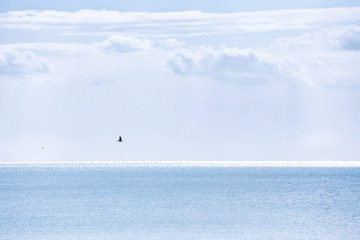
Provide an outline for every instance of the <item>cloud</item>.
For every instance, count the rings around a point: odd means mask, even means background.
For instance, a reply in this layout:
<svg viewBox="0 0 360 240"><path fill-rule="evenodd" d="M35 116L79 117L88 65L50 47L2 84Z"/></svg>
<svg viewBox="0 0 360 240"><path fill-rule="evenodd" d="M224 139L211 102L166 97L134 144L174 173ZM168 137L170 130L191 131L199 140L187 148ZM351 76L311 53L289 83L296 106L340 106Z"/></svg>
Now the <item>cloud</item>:
<svg viewBox="0 0 360 240"><path fill-rule="evenodd" d="M43 28L47 25L55 26L59 28L76 25L95 24L101 29L113 30L117 32L125 30L129 32L137 32L157 34L177 34L181 33L184 36L194 34L237 34L243 32L255 32L279 30L315 28L323 24L354 22L360 21L360 7L350 7L348 8L312 9L300 9L252 12L222 13L207 13L199 11L167 12L124 12L100 10L82 10L75 12L49 11L35 11L31 10L23 11L14 11L0 14L0 22L2 26L25 27L32 29ZM93 31L98 33L99 29L95 27Z"/></svg>
<svg viewBox="0 0 360 240"><path fill-rule="evenodd" d="M170 49L182 47L183 43L175 39L159 39L155 40L142 38L137 38L132 36L126 35L114 35L109 37L105 41L98 43L94 43L95 46L106 49L121 53L126 52L130 52L145 51L159 49Z"/></svg>
<svg viewBox="0 0 360 240"><path fill-rule="evenodd" d="M321 29L320 31L309 32L296 37L285 37L278 39L273 43L272 47L277 50L296 51L321 50L360 50L360 27L356 26L349 26L345 27L338 27Z"/></svg>
<svg viewBox="0 0 360 240"><path fill-rule="evenodd" d="M218 50L209 48L203 48L198 51L192 51L185 49L178 53L167 61L167 65L175 74L186 75L193 74L206 76L221 79L230 79L245 82L250 82L257 83L271 80L277 73L277 68L275 63L267 60L265 57L260 55L252 49L224 48Z"/></svg>
<svg viewBox="0 0 360 240"><path fill-rule="evenodd" d="M324 30L305 34L298 37L288 38L283 38L276 40L272 47L268 49L256 50L250 49L228 48L224 47L217 49L206 47L199 48L183 49L167 60L167 65L176 75L196 75L209 77L222 80L232 80L244 83L265 83L282 82L303 84L309 86L346 87L344 88L359 86L360 82L360 70L358 66L360 61L360 53L357 48L357 35L360 30L356 27L349 27L347 28L337 28L337 31Z"/></svg>
<svg viewBox="0 0 360 240"><path fill-rule="evenodd" d="M360 50L360 27L353 27L346 29L341 35L339 38L340 46L343 48L341 49L352 50Z"/></svg>
<svg viewBox="0 0 360 240"><path fill-rule="evenodd" d="M75 27L71 26L52 25L46 24L29 24L23 23L25 24L0 24L0 28L11 29L21 29L37 31L45 29L47 30L52 29L72 29Z"/></svg>
<svg viewBox="0 0 360 240"><path fill-rule="evenodd" d="M111 36L108 38L103 42L99 43L95 43L96 46L107 49L113 50L117 52L131 52L143 50L148 50L152 49L153 45L152 41L149 39L141 39L135 38L131 36Z"/></svg>
<svg viewBox="0 0 360 240"><path fill-rule="evenodd" d="M335 86L350 87L359 86L360 72L359 68L360 56L360 28L356 26L349 26L345 27L340 27L324 28L319 31L309 32L296 37L284 37L276 40L270 48L271 54L283 59L279 68L282 73L287 75L297 81L313 86Z"/></svg>
<svg viewBox="0 0 360 240"><path fill-rule="evenodd" d="M185 45L184 42L178 41L177 39L171 38L169 39L160 39L154 42L154 47L162 49L177 49L183 47Z"/></svg>
<svg viewBox="0 0 360 240"><path fill-rule="evenodd" d="M49 65L48 61L44 58L40 58L35 55L32 51L27 51L21 52L16 50L10 49L0 49L0 75L15 76L24 76L32 74L41 73L45 73L49 72Z"/></svg>

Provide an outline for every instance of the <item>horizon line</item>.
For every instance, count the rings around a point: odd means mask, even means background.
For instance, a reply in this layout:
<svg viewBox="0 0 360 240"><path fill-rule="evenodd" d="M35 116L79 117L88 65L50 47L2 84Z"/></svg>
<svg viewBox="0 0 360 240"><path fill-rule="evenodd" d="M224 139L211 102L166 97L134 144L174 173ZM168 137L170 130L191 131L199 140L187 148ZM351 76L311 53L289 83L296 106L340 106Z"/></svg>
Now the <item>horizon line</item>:
<svg viewBox="0 0 360 240"><path fill-rule="evenodd" d="M22 166L35 165L43 166L50 165L59 165L68 166L73 165L90 166L92 165L101 166L160 166L177 167L175 166L184 167L251 167L360 167L360 161L102 161L80 161L76 162L66 161L59 161L57 162L0 162L0 167L7 166L13 166L24 165Z"/></svg>

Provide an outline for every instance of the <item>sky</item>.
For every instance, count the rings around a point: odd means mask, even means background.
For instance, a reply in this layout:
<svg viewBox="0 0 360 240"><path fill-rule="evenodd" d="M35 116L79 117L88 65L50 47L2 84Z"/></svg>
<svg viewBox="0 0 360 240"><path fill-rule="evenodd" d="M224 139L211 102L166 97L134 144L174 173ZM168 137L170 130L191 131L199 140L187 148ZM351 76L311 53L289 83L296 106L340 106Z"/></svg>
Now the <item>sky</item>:
<svg viewBox="0 0 360 240"><path fill-rule="evenodd" d="M0 6L0 162L111 161L358 161L360 154L360 37L360 1L281 1L241 1L225 0L220 2L210 1L109 1L86 1L2 0ZM123 138L122 144L116 141L119 135Z"/></svg>

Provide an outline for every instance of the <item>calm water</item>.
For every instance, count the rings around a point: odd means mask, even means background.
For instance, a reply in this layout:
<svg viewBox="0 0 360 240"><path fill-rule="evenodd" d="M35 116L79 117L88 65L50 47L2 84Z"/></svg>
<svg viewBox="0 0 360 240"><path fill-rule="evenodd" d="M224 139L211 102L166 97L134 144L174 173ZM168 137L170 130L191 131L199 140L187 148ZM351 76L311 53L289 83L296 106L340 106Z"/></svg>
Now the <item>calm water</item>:
<svg viewBox="0 0 360 240"><path fill-rule="evenodd" d="M326 239L337 240L360 239L360 168L273 168L173 167L96 167L0 167L0 239L120 239L164 239L175 240L180 239L203 240L268 240L272 239L289 240L319 240Z"/></svg>

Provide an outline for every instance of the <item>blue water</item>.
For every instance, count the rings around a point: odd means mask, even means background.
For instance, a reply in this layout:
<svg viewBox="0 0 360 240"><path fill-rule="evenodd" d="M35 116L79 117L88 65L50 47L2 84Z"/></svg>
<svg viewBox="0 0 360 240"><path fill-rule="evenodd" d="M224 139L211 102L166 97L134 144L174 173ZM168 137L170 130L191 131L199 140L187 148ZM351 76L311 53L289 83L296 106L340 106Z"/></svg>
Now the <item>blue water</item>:
<svg viewBox="0 0 360 240"><path fill-rule="evenodd" d="M287 168L183 167L37 167L0 167L0 239L32 239L125 239L208 240L278 240L341 240L360 239L360 168Z"/></svg>

